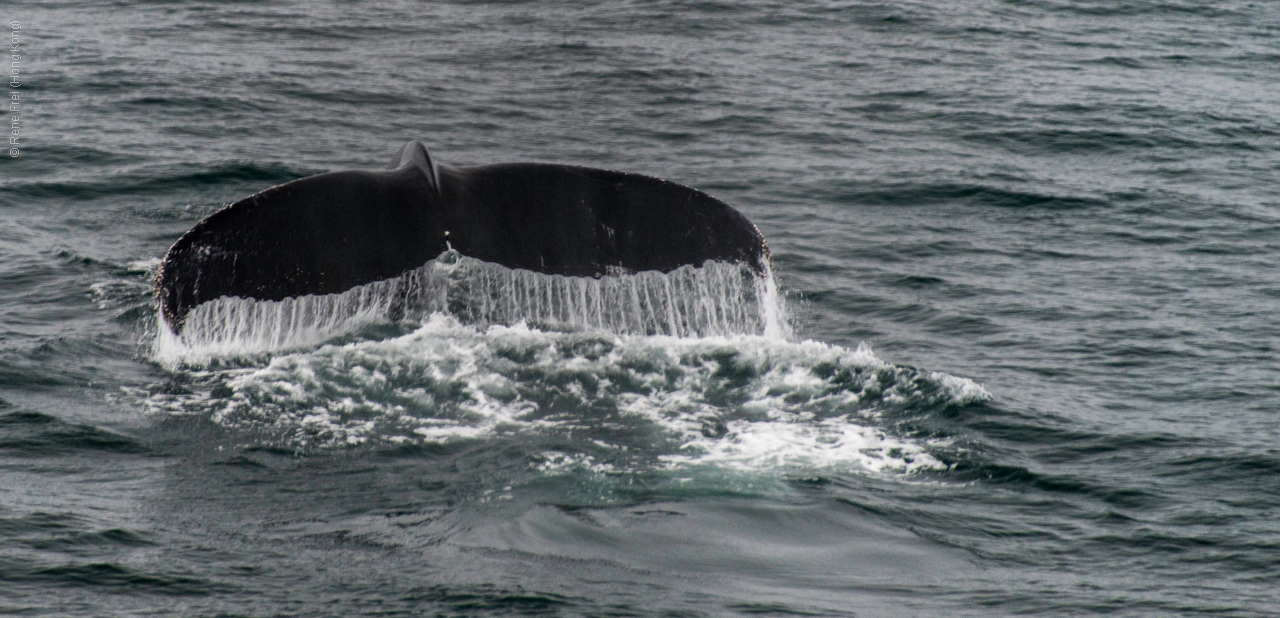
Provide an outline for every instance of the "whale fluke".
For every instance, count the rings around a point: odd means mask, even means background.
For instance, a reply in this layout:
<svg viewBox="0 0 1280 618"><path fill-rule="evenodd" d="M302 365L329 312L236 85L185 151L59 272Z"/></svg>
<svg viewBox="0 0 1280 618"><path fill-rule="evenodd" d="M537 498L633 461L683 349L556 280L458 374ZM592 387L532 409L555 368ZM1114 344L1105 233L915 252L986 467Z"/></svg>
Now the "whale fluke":
<svg viewBox="0 0 1280 618"><path fill-rule="evenodd" d="M331 294L397 276L427 263L450 247L463 255L513 268L559 275L593 277L630 272L671 270L712 260L747 264L758 271L770 257L766 242L756 227L729 205L693 188L638 174L556 164L518 163L462 167L438 165L420 142L411 141L402 148L386 171L335 171L275 186L223 208L197 224L174 244L163 260L156 281L156 294L164 319L175 333L180 332L190 309L224 296L271 300L315 294Z"/></svg>

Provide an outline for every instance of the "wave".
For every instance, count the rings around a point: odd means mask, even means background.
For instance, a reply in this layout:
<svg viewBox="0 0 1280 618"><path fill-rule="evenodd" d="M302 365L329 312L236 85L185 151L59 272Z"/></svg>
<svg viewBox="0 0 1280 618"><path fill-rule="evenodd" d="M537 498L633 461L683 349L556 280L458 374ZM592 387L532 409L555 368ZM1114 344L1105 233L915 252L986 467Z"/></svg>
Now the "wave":
<svg viewBox="0 0 1280 618"><path fill-rule="evenodd" d="M0 187L0 195L8 195L18 204L34 199L75 200L80 201L122 196L169 196L178 191L189 191L202 187L228 185L256 186L281 184L310 174L283 165L225 161L207 165L172 165L159 168L141 167L110 177L97 176L90 180L33 180L9 182Z"/></svg>
<svg viewBox="0 0 1280 618"><path fill-rule="evenodd" d="M10 456L31 458L60 456L88 451L119 454L135 454L147 452L147 447L133 438L87 425L69 423L39 412L25 411L15 411L0 414L0 453Z"/></svg>
<svg viewBox="0 0 1280 618"><path fill-rule="evenodd" d="M984 207L1049 210L1073 210L1103 207L1107 205L1107 201L1095 197L1062 195L1031 191L1019 191L986 184L952 183L915 184L907 183L879 183L832 193L832 199L851 204L882 206L916 206L936 204L958 203Z"/></svg>

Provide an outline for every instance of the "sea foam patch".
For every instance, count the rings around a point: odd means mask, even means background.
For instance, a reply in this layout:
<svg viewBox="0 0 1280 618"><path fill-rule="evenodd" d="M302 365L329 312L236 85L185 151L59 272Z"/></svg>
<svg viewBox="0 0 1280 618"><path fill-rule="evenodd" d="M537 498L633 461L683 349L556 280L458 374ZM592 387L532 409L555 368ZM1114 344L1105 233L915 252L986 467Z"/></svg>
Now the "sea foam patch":
<svg viewBox="0 0 1280 618"><path fill-rule="evenodd" d="M271 436L277 445L307 450L357 445L492 440L509 436L546 438L562 446L546 451L535 465L550 473L578 468L611 474L636 469L674 469L709 466L746 470L786 467L846 467L878 472L914 472L946 467L927 448L880 425L879 414L888 409L961 404L990 397L980 386L962 378L892 366L863 346L853 350L816 342L744 334L695 338L534 329L526 324L479 326L436 312L412 333L379 341L358 341L276 356L263 366L190 372L198 386L196 394L153 394L146 402L159 412L200 413L231 429Z"/></svg>

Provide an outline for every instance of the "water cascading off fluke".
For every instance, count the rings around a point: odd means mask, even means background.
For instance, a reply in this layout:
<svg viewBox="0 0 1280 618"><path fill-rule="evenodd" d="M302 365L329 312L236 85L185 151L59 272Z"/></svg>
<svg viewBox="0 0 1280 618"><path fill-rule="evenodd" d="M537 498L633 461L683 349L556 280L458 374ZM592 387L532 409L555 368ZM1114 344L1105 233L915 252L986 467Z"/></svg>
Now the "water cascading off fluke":
<svg viewBox="0 0 1280 618"><path fill-rule="evenodd" d="M599 278L626 273L668 272L710 261L744 265L761 274L768 268L769 250L759 230L732 207L696 189L639 174L553 164L519 163L454 168L435 164L421 143L409 142L385 171L334 172L297 180L264 191L222 209L197 224L174 244L163 260L156 280L156 295L164 322L175 335L183 333L191 310L226 297L271 301L344 293L354 288L397 278L453 248L458 254L513 269L570 277Z"/></svg>

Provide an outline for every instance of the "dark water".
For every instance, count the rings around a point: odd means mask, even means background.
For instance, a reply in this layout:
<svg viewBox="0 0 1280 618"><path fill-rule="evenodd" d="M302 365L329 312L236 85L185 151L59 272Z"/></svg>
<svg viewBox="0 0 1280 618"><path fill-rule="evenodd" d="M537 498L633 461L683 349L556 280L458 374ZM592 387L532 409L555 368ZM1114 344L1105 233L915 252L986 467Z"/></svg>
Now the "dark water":
<svg viewBox="0 0 1280 618"><path fill-rule="evenodd" d="M61 616L664 615L972 616L1058 614L1267 616L1280 610L1280 325L1280 42L1280 12L1274 3L1174 1L764 2L174 2L5 4L3 18L22 21L21 154L0 164L0 614ZM178 358L158 349L150 284L156 261L183 231L222 205L279 182L329 170L382 167L405 139L422 139L444 163L535 160L631 170L694 185L740 208L767 236L795 327L793 336L648 337L533 324L487 327L438 314L395 324L374 323L293 349Z"/></svg>

